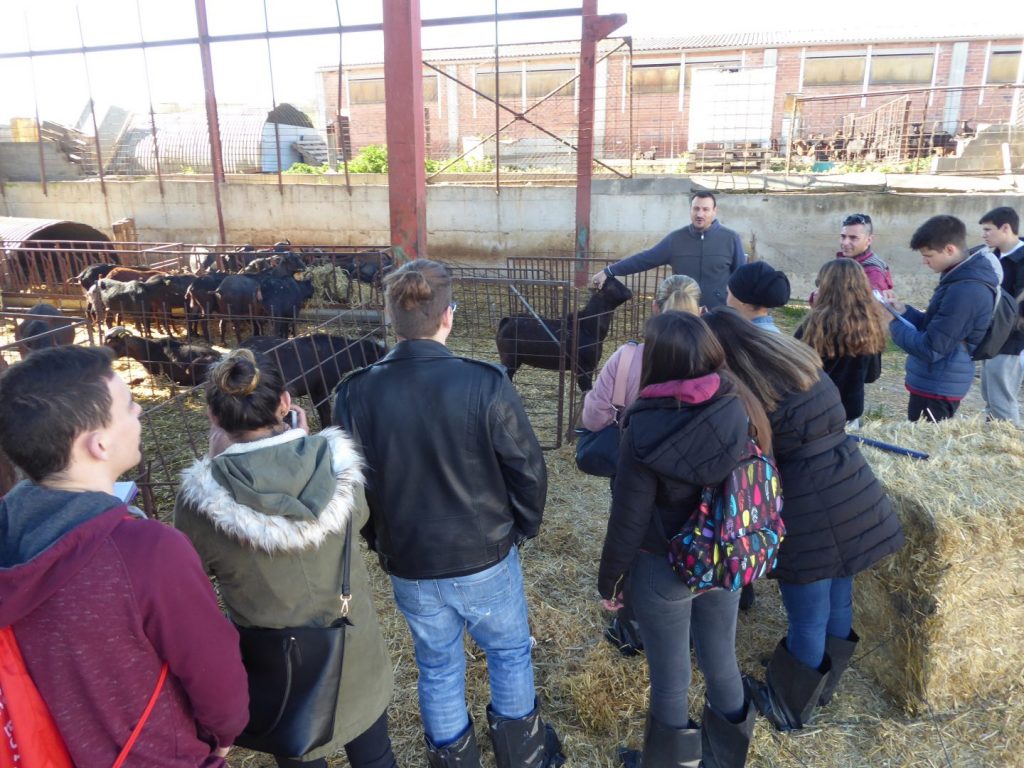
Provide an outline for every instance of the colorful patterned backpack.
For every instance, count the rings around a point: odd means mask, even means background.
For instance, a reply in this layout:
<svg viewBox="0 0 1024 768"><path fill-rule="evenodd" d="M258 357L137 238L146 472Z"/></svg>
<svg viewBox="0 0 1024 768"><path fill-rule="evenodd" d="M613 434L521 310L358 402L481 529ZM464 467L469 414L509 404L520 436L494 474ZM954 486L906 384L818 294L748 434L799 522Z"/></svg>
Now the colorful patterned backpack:
<svg viewBox="0 0 1024 768"><path fill-rule="evenodd" d="M720 485L703 487L699 507L678 533L669 540L669 564L694 593L718 587L735 591L769 573L776 566L779 547L785 535L785 528L781 515L783 500L780 478L774 462L763 454L752 439L749 444L750 452Z"/></svg>

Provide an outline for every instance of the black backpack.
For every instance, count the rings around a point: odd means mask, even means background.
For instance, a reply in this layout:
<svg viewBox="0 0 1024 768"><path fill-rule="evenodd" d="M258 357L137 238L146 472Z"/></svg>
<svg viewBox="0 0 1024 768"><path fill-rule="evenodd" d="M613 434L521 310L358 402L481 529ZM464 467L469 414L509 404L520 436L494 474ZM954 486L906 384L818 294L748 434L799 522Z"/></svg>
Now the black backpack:
<svg viewBox="0 0 1024 768"><path fill-rule="evenodd" d="M1021 327L1021 319L1019 303L1017 299L1003 288L996 288L984 282L994 292L996 301L990 325L982 339L971 352L971 359L975 361L982 361L990 359L999 354L1012 332Z"/></svg>

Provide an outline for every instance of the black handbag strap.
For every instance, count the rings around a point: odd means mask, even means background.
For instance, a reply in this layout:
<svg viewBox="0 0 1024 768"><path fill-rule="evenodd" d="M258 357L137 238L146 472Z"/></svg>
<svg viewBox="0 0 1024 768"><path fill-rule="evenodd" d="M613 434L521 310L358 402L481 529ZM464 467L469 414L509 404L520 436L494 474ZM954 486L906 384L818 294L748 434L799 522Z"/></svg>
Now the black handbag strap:
<svg viewBox="0 0 1024 768"><path fill-rule="evenodd" d="M341 591L339 598L341 603L340 613L342 619L346 619L349 611L349 606L351 598L350 575L352 540L352 528L354 524L354 520L351 516L346 527L343 562L343 569Z"/></svg>

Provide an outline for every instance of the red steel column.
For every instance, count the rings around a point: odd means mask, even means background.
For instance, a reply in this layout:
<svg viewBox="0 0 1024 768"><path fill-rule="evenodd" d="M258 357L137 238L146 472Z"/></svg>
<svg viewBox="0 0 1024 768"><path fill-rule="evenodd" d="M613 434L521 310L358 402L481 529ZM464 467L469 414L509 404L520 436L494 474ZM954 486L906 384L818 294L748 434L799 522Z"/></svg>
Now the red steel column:
<svg viewBox="0 0 1024 768"><path fill-rule="evenodd" d="M386 132L388 152L391 243L399 258L425 258L427 254L426 241L426 219L425 134L422 86L422 62L420 0L384 0L383 12L386 107Z"/></svg>
<svg viewBox="0 0 1024 768"><path fill-rule="evenodd" d="M626 22L625 14L597 15L597 0L583 0L583 10L580 63L578 130L576 216L574 281L577 286L585 285L588 275L588 269L584 261L590 254L590 230L593 153L593 133L595 102L595 81L596 43Z"/></svg>

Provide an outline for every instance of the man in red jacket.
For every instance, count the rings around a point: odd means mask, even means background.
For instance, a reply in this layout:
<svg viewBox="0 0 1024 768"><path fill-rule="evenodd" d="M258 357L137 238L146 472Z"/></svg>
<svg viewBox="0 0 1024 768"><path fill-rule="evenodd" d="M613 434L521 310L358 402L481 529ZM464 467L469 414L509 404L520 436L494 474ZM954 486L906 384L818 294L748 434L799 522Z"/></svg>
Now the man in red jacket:
<svg viewBox="0 0 1024 768"><path fill-rule="evenodd" d="M222 766L230 745L246 724L248 712L247 680L239 654L237 633L221 613L197 556L185 536L129 507L113 494L116 479L140 461L140 410L126 384L112 371L110 351L104 348L62 347L38 350L0 376L0 447L29 479L17 484L0 503L0 626L11 626L27 667L78 768L110 768L145 709L166 662L169 673L125 765L180 768Z"/></svg>

